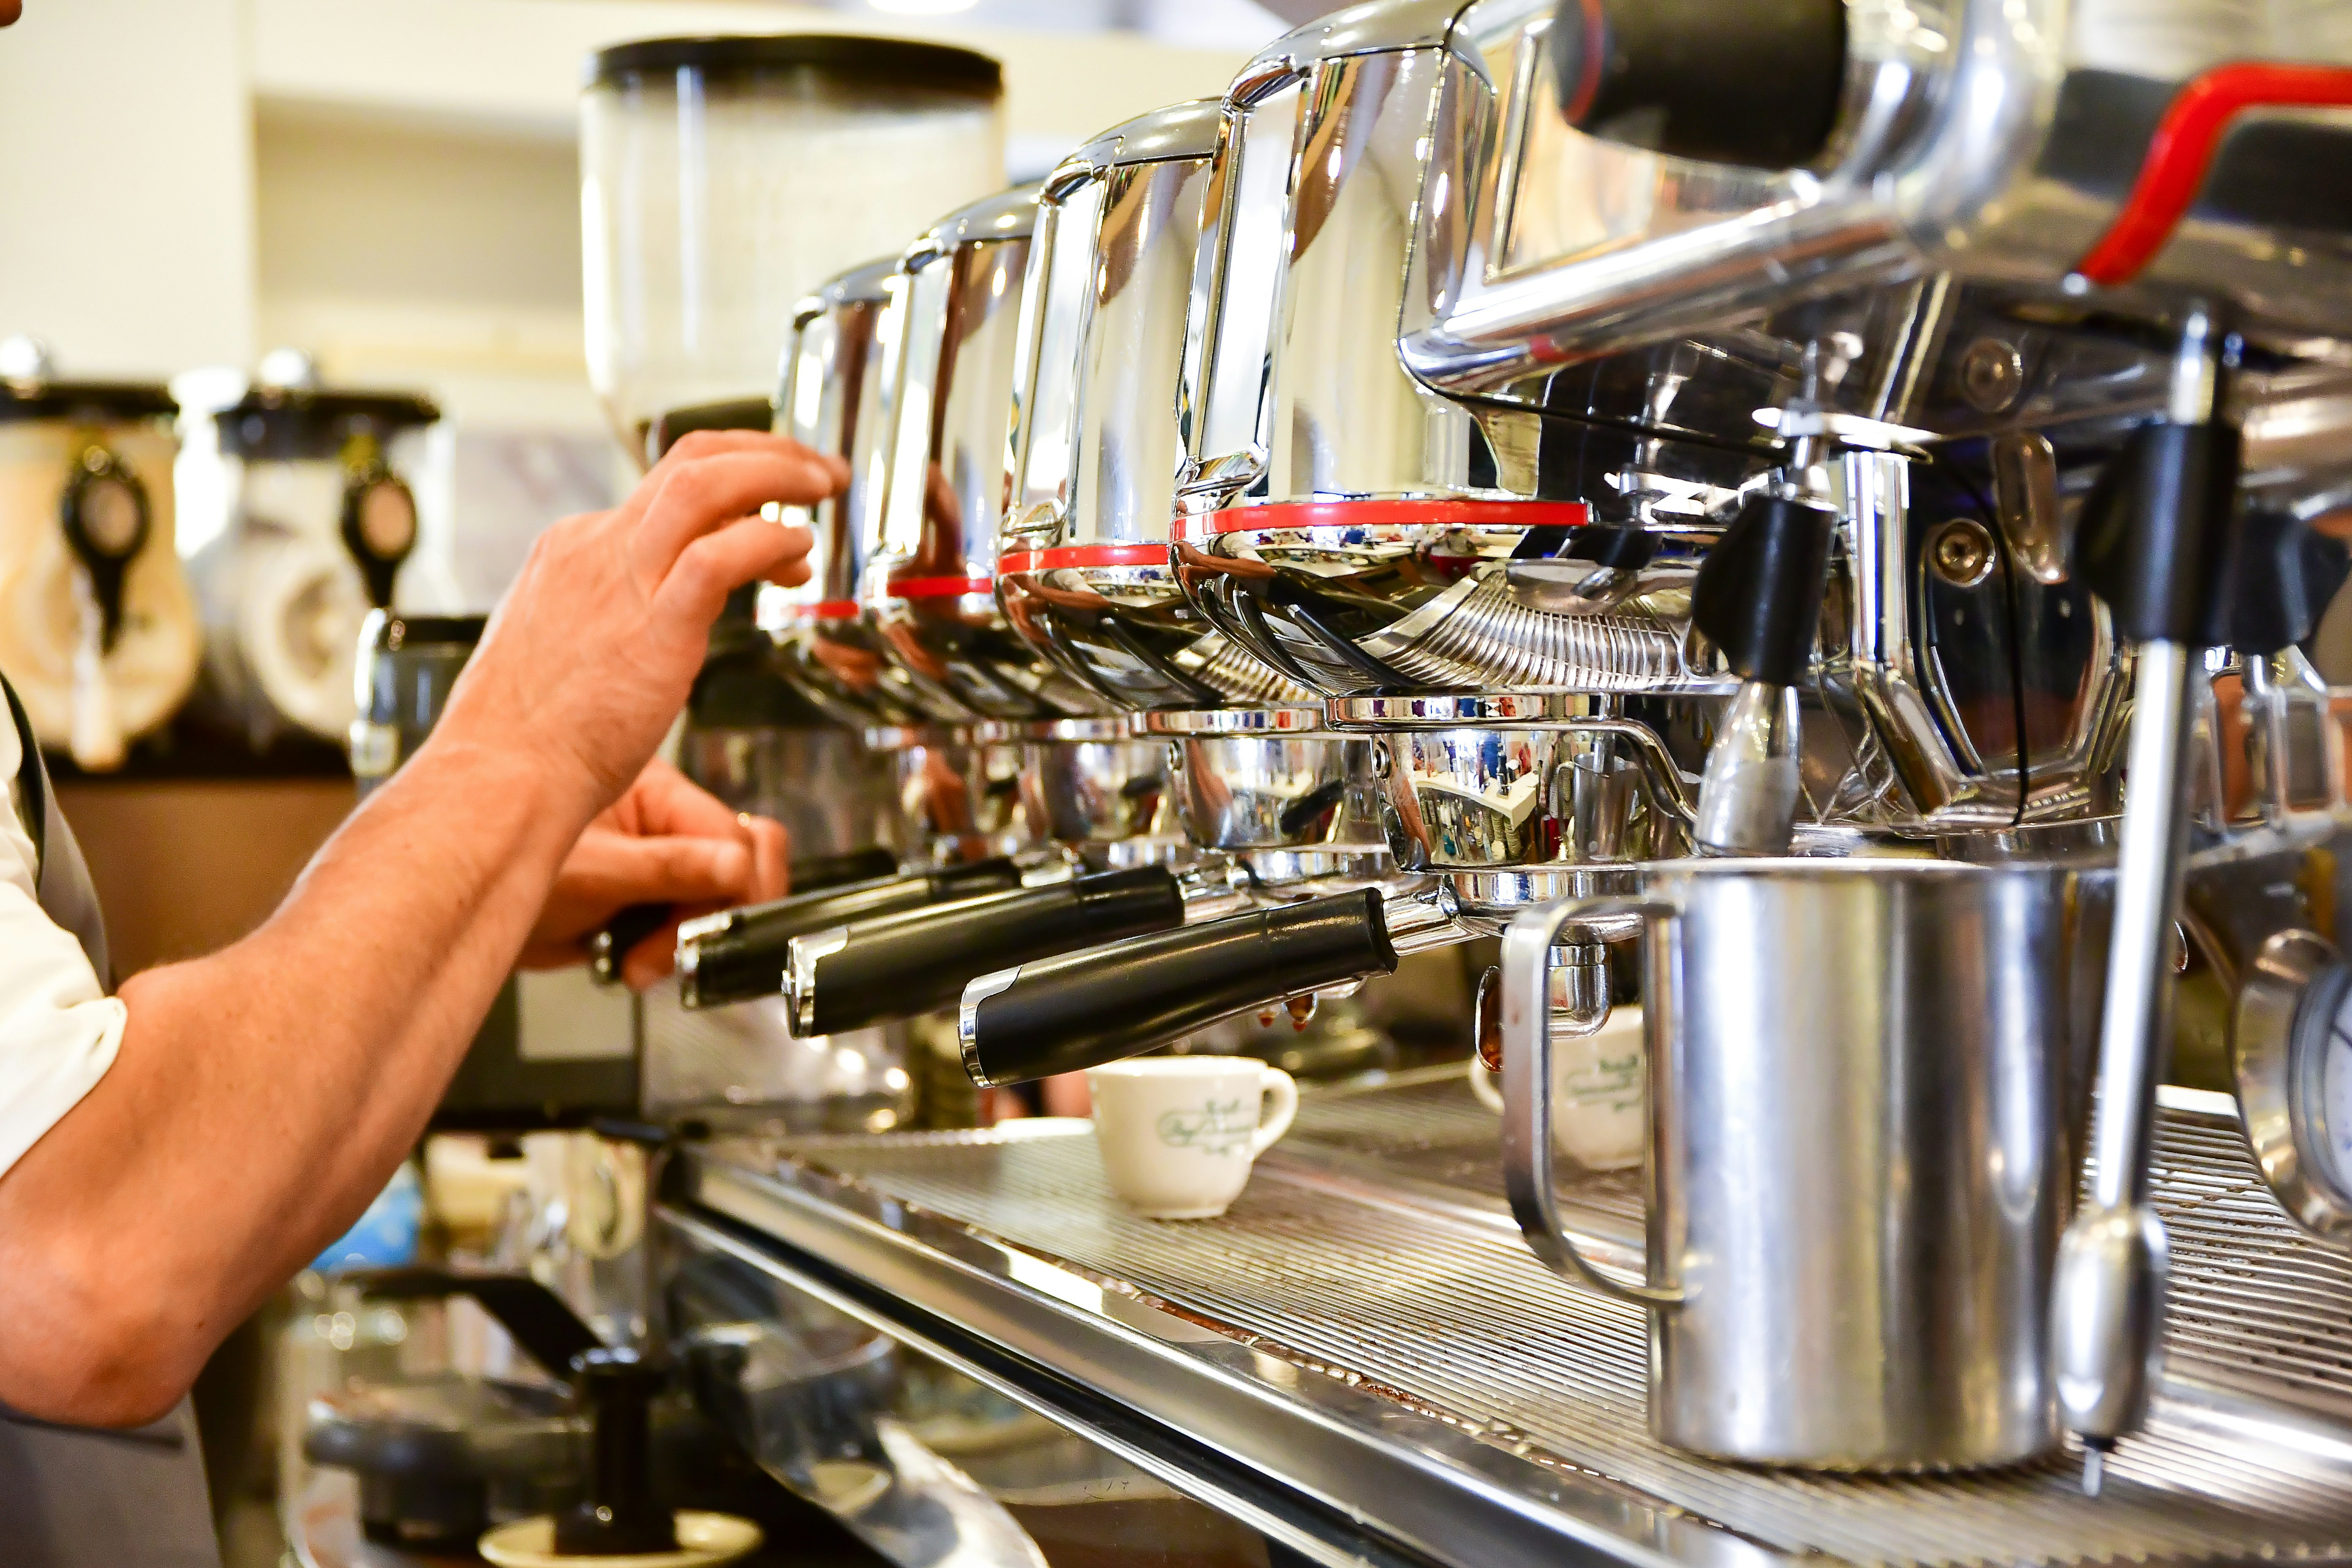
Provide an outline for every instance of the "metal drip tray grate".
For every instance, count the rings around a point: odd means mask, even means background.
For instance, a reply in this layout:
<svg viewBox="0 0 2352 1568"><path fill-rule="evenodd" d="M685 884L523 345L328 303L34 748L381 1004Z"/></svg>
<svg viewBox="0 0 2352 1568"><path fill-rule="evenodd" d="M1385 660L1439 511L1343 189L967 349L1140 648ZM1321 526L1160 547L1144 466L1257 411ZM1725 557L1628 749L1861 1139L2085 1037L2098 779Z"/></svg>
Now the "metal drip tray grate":
<svg viewBox="0 0 2352 1568"><path fill-rule="evenodd" d="M1875 1563L2174 1563L2340 1557L2352 1552L2352 1494L2339 1471L2294 1471L2168 1417L2118 1454L2105 1499L2082 1498L2072 1460L1970 1476L1848 1477L1746 1468L1687 1458L1654 1442L1645 1427L1644 1327L1638 1312L1555 1277L1535 1260L1502 1212L1496 1120L1454 1075L1417 1074L1374 1089L1309 1096L1292 1133L1223 1220L1170 1225L1135 1218L1108 1195L1089 1131L1075 1122L1061 1135L968 1135L810 1141L793 1156L887 1196L1169 1303L1269 1354L1393 1397L1522 1457L1612 1483L1770 1549ZM2352 1388L2352 1267L2305 1242L2269 1200L2229 1124L2168 1112L2160 1132L2158 1201L2174 1230L2174 1362L2223 1381L2252 1373L2266 1393L2306 1391L2321 1407ZM1621 1175L1596 1178L1579 1194L1598 1233L1639 1226L1635 1182Z"/></svg>
<svg viewBox="0 0 2352 1568"><path fill-rule="evenodd" d="M2235 1124L2174 1116L2158 1124L2157 1199L2166 1220L2170 1248L2172 1292L2168 1352L2170 1365L2226 1377L2252 1376L2277 1385L2283 1394L2335 1407L2352 1421L2352 1255L2318 1246L2288 1218L2261 1180Z"/></svg>

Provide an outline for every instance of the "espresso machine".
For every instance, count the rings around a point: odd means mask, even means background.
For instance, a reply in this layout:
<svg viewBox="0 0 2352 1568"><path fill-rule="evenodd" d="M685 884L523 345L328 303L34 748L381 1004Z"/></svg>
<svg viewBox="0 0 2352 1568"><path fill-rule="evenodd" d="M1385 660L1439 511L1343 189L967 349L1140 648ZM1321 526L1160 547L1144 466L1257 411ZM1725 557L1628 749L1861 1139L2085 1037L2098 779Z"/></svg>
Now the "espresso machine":
<svg viewBox="0 0 2352 1568"><path fill-rule="evenodd" d="M895 416L877 548L865 563L868 614L832 642L860 636L935 712L953 702L982 717L965 731L984 744L1020 746L1019 799L1031 829L1059 848L1064 866L1030 872L1025 889L824 927L775 922L771 941L796 943L777 966L796 1031L812 1031L947 1005L972 975L1102 942L1121 931L1140 937L1202 923L1229 912L1264 906L1296 924L1311 892L1363 887L1385 875L1363 745L1322 738L1319 710L1255 707L1133 713L1134 697L1075 658L1036 622L1041 593L1068 605L1070 592L1023 579L994 596L996 542L964 521L998 504L1009 447L1015 494L1055 490L1055 456L1132 441L1173 458L1174 421L1140 382L1095 395L1105 409L1081 430L1059 428L1087 398L1074 388L1090 362L1140 342L1172 406L1199 227L1135 219L1102 192L1136 186L1142 213L1178 212L1197 197L1214 142L1214 112L1192 104L1115 129L1067 161L1040 193L1020 192L954 214L908 253L895 296L904 302L900 373L887 379ZM1139 465L1120 483L1076 501L1090 525L1129 533L1156 526L1163 588L1173 473L1155 486ZM1278 691L1283 684L1237 651L1223 658L1243 694ZM1101 301L1072 296L1072 279L1103 279ZM1108 546L1111 572L1137 545ZM1178 697L1197 706L1204 689L1196 683Z"/></svg>
<svg viewBox="0 0 2352 1568"><path fill-rule="evenodd" d="M861 591L879 540L905 308L898 260L893 258L856 268L824 283L797 310L782 358L777 427L813 448L842 456L853 476L844 494L787 514L812 531L809 581L796 588L761 584L755 621L772 649L770 666L789 689L887 763L894 776L887 808L904 870L689 923L679 934L680 999L690 1013L746 1002L778 1010L790 937L796 932L1067 877L1060 857L1036 855L1018 800L1019 748L979 742L969 708L908 679L865 621Z"/></svg>
<svg viewBox="0 0 2352 1568"><path fill-rule="evenodd" d="M848 332L812 351L849 357L864 352L858 287L822 281L873 247L892 243L942 205L990 188L1002 163L1003 85L998 62L969 50L908 40L791 34L637 40L599 52L582 98L583 242L592 378L630 456L648 465L696 428L779 428L829 450L844 450L860 425L855 363L833 421L842 440L821 439L793 406L793 352L787 351L782 403L772 402L779 340L816 321ZM801 891L870 880L895 866L901 837L887 761L861 745L860 728L878 721L869 702L839 700L839 680L814 679L805 639L774 637L776 610L799 595L746 588L728 605L690 700L677 760L688 775L735 807L776 817L791 835ZM772 995L720 1010L687 1010L666 990L645 1002L646 1100L666 1119L832 1121L845 1126L891 1125L905 1110L907 1079L896 1044L872 1032L795 1047L782 1036ZM656 927L668 911L646 910L618 924L608 946L615 954ZM825 520L814 564L821 586L842 563ZM832 301L830 316L800 304L814 287ZM849 512L863 503L861 489L821 510Z"/></svg>
<svg viewBox="0 0 2352 1568"><path fill-rule="evenodd" d="M1320 705L1318 737L1364 744L1394 878L1425 878L1433 928L1508 931L1488 1035L1505 1085L1500 1126L1450 1068L1318 1090L1222 1220L1150 1222L1111 1199L1084 1126L701 1149L677 1165L660 1217L688 1257L723 1258L940 1357L1281 1548L1318 1561L2261 1561L2345 1551L2352 1279L2328 1119L2345 784L2339 702L2302 651L2330 595L2302 540L2346 506L2341 207L2307 199L2345 163L2352 88L2316 16L2199 7L1832 4L1748 8L1410 0L1347 8L1272 44L1234 79L1202 167L1164 516L1108 506L1143 447L1109 413L1016 453L998 600L1041 655L1131 712L1222 714ZM1194 922L977 977L960 1009L967 1066L997 1080L1149 1050L1203 1020L1377 973L1405 933L1375 880L1327 946L1244 916ZM1553 1058L1601 1021L1634 952L1643 1009L1641 1157L1631 1169L1582 1164L1559 1134ZM1070 277L1122 367L1155 363L1124 292L1150 274L1149 179L1096 148L1116 242ZM1048 255L1088 195L1065 165L1044 190ZM1088 395L1068 375L1025 384L1024 422ZM1227 649L1285 687L1210 678ZM1150 381L1123 375L1097 386L1161 414Z"/></svg>
<svg viewBox="0 0 2352 1568"><path fill-rule="evenodd" d="M802 440L846 457L854 477L845 495L810 510L819 560L804 589L765 591L760 610L795 681L845 718L864 718L868 745L896 754L909 852L908 874L854 890L717 917L681 936L680 970L690 1006L755 992L782 999L793 1033L806 1037L917 1016L945 1004L985 963L951 954L1046 951L1171 921L1181 897L1151 842L1161 811L1160 748L1136 744L1122 719L1011 633L992 599L994 526L1013 416L1013 358L1037 203L1026 188L958 209L895 262L859 268L827 285L799 312L779 404ZM1128 873L1082 875L1126 858ZM792 943L805 938L812 950L797 963Z"/></svg>

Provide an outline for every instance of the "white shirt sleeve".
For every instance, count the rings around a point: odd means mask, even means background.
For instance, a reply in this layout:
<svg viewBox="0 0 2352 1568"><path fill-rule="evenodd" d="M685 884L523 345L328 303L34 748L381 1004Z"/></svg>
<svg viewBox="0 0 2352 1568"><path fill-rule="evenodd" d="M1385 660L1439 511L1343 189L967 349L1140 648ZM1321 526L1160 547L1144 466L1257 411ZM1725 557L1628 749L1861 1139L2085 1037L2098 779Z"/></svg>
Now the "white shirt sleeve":
<svg viewBox="0 0 2352 1568"><path fill-rule="evenodd" d="M97 1083L115 1059L128 1015L122 1002L108 996L77 939L50 920L37 903L36 851L20 816L16 783L23 757L16 727L0 708L0 1173L5 1173Z"/></svg>

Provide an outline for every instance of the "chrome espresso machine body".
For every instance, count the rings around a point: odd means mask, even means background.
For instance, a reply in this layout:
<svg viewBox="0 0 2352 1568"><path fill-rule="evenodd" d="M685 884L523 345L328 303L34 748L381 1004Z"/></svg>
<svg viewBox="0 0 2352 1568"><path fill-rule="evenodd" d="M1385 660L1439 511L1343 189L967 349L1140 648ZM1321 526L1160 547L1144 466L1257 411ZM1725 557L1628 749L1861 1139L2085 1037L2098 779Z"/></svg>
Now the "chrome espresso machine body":
<svg viewBox="0 0 2352 1568"><path fill-rule="evenodd" d="M754 618L773 648L771 667L802 699L887 762L895 775L895 826L902 869L688 922L679 936L680 999L690 1012L752 1001L778 1002L792 933L1021 887L1031 879L1066 879L1066 868L1036 852L1018 800L1020 749L975 740L970 710L936 686L909 679L866 620L865 595L881 542L906 310L899 258L862 265L825 283L797 310L782 355L775 422L779 432L845 460L852 477L843 494L786 516L812 531L811 578L798 589L761 584Z"/></svg>
<svg viewBox="0 0 2352 1568"><path fill-rule="evenodd" d="M1783 453L1756 411L1793 399L1801 383L1883 416L1898 379L1934 384L1949 333L1888 329L1916 299L1867 300L1854 321L1792 320L1610 361L1533 411L1438 394L1416 380L1395 353L1392 326L1458 294L1485 264L1461 237L1503 208L1528 145L1511 134L1547 79L1486 58L1511 55L1536 10L1391 5L1359 9L1276 43L1244 73L1215 118L1185 105L1099 138L1046 184L1049 277L1034 288L1037 350L1003 560L1005 603L1039 646L1166 733L1234 728L1256 702L1324 699L1331 729L1370 734L1339 773L1378 794L1393 879L1441 877L1442 889L1356 914L1419 945L1495 931L1517 910L1570 894L1631 890L1643 864L1687 854L1704 835L1702 768L1743 687L1726 653L1693 623L1698 570L1742 500L1771 483ZM1989 571L1990 534L1974 560L1937 578L1905 501L1899 458L1874 450L1832 461L1863 536L1831 586L1865 669L1800 656L1806 703L1833 719L1802 726L1804 754L1785 757L1785 810L1818 846L1898 825L1921 833L2019 818L2000 731L2016 734L2019 594ZM2111 763L2121 690L2103 611L2075 585L2053 609L2037 583L2021 612L2080 626L2080 637L2050 638L2037 720L2064 738L2041 763L2042 815L2079 813L2092 768ZM967 996L967 1052L989 1078L1024 1077L1034 1062L976 1038L992 1031L1063 1062L1138 1043L1120 1027L1095 1046L1047 1052L1047 1035L1116 1011L1141 950L1107 950L1053 970L1050 1008L1041 971ZM2089 411L2010 400L2044 490L2055 483L2052 439L2112 447L2139 385ZM1607 1006L1598 936L1577 935L1564 1005L1594 1018ZM1901 794L1887 758L1927 758L1949 783L1932 808ZM2160 361L2127 344L2095 366L2104 380L2150 380ZM1393 961L1370 928L1349 951L1373 973ZM1990 475L1962 478L1946 504L1963 510ZM1218 989L1234 1011L1284 998ZM1350 982L1310 967L1303 991ZM1173 454L1165 478L1129 454ZM1168 371L1105 374L1106 362Z"/></svg>
<svg viewBox="0 0 2352 1568"><path fill-rule="evenodd" d="M2329 1129L2343 1080L2345 703L2303 651L2345 574L2320 545L2351 495L2343 214L2301 191L2352 166L2352 72L2329 64L2322 23L2281 7L2254 50L2216 7L1810 4L1769 7L1407 2L1341 10L1264 50L1220 103L1213 148L1190 108L1101 139L1049 180L999 599L1041 657L1117 707L1189 723L1324 707L1318 743L1361 736L1394 868L1344 895L1282 901L982 974L963 992L960 1031L975 1076L1009 1079L1142 1051L1226 1013L1377 973L1405 944L1503 927L1500 1129L1452 1066L1315 1094L1224 1219L1181 1227L1136 1218L1108 1194L1085 1127L709 1148L679 1161L664 1213L676 1245L938 1357L1264 1539L1319 1562L2249 1562L2352 1551L2352 1172ZM1567 1151L1555 1058L1608 1015L1611 950L1640 940L1645 1149L1638 1172L1583 1169ZM1187 185L1200 192L1181 341L1163 302ZM1060 298L1062 224L1091 237ZM1174 367L1095 384L1092 363Z"/></svg>
<svg viewBox="0 0 2352 1568"><path fill-rule="evenodd" d="M864 722L867 745L895 753L909 854L905 875L711 918L683 934L679 963L691 1007L779 994L790 1026L803 1038L917 1016L950 1002L963 980L1003 952L1031 953L1174 922L1182 905L1175 880L1154 864L1168 858L1163 750L1130 738L1125 723L1009 632L992 597L994 527L1013 420L1013 357L1034 213L1034 193L1019 191L960 208L893 262L861 269L829 286L800 313L780 405L798 438L845 455L856 476L845 496L811 510L824 569L802 594L770 593L762 615L785 646L793 676Z"/></svg>
<svg viewBox="0 0 2352 1568"><path fill-rule="evenodd" d="M906 255L899 287L904 306L880 546L869 557L867 621L908 683L967 704L978 741L1021 746L1020 799L1031 829L1066 858L1030 868L1020 889L977 893L957 904L794 931L780 981L797 1027L812 1032L949 1005L971 978L1123 937L1161 937L1171 959L1188 948L1174 927L1199 926L1201 943L1225 938L1202 923L1233 910L1265 906L1288 923L1315 917L1291 909L1314 892L1365 886L1385 873L1363 743L1322 736L1315 709L1253 709L1147 713L1139 729L1109 689L1053 639L1016 637L1028 600L994 597L996 512L971 523L1004 494L1008 452L1018 489L1024 458L1059 439L1083 363L1121 328L1116 308L1087 312L1075 324L1023 306L1049 296L1066 275L1109 279L1129 269L1097 264L1103 236L1116 228L1073 222L1060 208L1039 246L1034 194L1020 191L952 214ZM1060 194L1139 169L1207 160L1215 119L1184 110L1118 131L1073 161L1053 184ZM1141 337L1167 341L1161 395L1172 400L1187 293L1181 286L1146 300ZM1158 260L1138 276L1189 278L1193 234L1175 231L1180 266ZM1157 489L1163 584L1171 484Z"/></svg>
<svg viewBox="0 0 2352 1568"><path fill-rule="evenodd" d="M1036 649L1168 747L1170 782L1187 837L1205 852L1244 855L1259 882L1287 883L1344 872L1381 850L1365 746L1323 736L1319 700L1212 629L1181 593L1170 554L1189 392L1187 351L1203 208L1222 123L1217 103L1176 104L1110 130L1066 158L1040 192L1040 239L1027 285L1011 500L1003 521L1000 592L1012 622Z"/></svg>

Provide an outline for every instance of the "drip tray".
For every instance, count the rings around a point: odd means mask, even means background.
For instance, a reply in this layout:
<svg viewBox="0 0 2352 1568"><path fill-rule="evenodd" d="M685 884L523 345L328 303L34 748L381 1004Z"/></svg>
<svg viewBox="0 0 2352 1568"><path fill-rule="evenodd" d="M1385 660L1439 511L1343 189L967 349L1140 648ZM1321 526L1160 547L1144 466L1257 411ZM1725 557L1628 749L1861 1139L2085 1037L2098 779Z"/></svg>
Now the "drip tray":
<svg viewBox="0 0 2352 1568"><path fill-rule="evenodd" d="M2168 1103L2159 1121L2157 1200L2174 1237L2168 1376L2148 1432L2121 1447L2102 1500L2080 1495L2078 1453L2014 1470L1958 1476L1847 1477L1748 1468L1687 1458L1653 1441L1644 1424L1645 1334L1639 1312L1550 1274L1523 1245L1502 1204L1497 1118L1473 1099L1455 1067L1306 1096L1297 1122L1223 1219L1171 1225L1136 1218L1108 1194L1087 1123L1042 1121L984 1133L818 1139L716 1147L698 1157L700 1201L758 1229L767 1216L803 1248L840 1214L861 1251L844 1266L874 1278L877 1247L978 1255L1048 1263L1096 1285L1104 1301L1181 1321L1165 1356L1173 1369L1214 1360L1187 1338L1248 1352L1215 1363L1223 1380L1256 1379L1263 1409L1302 1399L1357 1430L1363 1453L1401 1452L1406 1476L1458 1482L1463 1520L1487 1510L1519 1522L1557 1510L1571 1542L1633 1563L1820 1554L1865 1563L2179 1563L2342 1557L2352 1551L2352 1260L2311 1244L2268 1198L2224 1100ZM1639 1263L1639 1176L1610 1175L1563 1191L1572 1226L1607 1258ZM1391 1495L1364 1471L1358 1499L1330 1478L1322 1491L1377 1521ZM1150 1409L1158 1385L1148 1379L1118 1396Z"/></svg>

